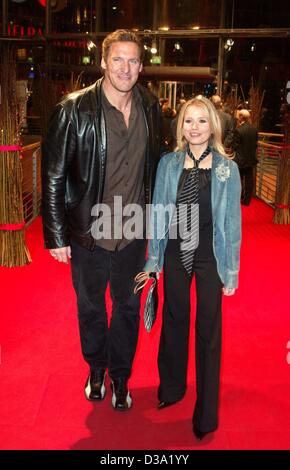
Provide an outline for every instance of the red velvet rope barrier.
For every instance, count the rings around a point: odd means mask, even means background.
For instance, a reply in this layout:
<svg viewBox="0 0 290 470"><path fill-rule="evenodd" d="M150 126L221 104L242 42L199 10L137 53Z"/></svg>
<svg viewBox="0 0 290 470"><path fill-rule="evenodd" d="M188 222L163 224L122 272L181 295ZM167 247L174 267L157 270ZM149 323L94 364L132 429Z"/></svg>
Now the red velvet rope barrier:
<svg viewBox="0 0 290 470"><path fill-rule="evenodd" d="M281 209L289 209L290 207L290 205L279 204L275 204L275 207Z"/></svg>
<svg viewBox="0 0 290 470"><path fill-rule="evenodd" d="M18 145L1 145L0 147L0 151L20 151L22 147Z"/></svg>
<svg viewBox="0 0 290 470"><path fill-rule="evenodd" d="M22 230L24 228L25 224L24 220L23 222L18 223L14 224L0 224L0 230Z"/></svg>

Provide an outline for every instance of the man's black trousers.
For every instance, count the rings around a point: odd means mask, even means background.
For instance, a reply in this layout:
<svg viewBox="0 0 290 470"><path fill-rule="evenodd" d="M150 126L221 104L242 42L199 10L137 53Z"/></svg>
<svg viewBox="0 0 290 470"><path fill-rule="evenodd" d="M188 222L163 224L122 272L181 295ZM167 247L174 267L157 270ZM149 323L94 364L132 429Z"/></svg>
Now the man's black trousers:
<svg viewBox="0 0 290 470"><path fill-rule="evenodd" d="M135 276L144 267L146 240L135 240L121 250L112 252L96 246L92 252L73 242L71 243L72 253L71 263L73 284L77 295L78 315L82 351L84 358L91 368L98 369L108 368L111 379L122 378L129 378L137 344L139 325L140 296L133 293ZM112 302L112 310L111 321L109 327L105 298L105 294L109 283Z"/></svg>

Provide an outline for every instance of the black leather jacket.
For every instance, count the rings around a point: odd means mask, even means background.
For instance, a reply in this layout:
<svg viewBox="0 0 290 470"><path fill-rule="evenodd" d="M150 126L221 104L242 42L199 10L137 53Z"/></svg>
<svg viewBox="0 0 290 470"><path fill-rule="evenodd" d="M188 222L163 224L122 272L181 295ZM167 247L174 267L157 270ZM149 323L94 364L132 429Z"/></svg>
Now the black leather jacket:
<svg viewBox="0 0 290 470"><path fill-rule="evenodd" d="M106 168L106 129L104 113L102 109L100 97L102 78L93 85L69 95L60 103L56 107L51 119L48 132L42 146L42 211L44 236L46 248L56 248L70 245L70 237L88 249L93 249L96 243L91 235L91 227L94 219L91 215L92 206L102 202ZM147 141L146 159L144 175L145 201L150 204L153 190L156 168L159 159L160 149L160 109L158 101L148 90L137 84L142 100L142 106L146 123Z"/></svg>

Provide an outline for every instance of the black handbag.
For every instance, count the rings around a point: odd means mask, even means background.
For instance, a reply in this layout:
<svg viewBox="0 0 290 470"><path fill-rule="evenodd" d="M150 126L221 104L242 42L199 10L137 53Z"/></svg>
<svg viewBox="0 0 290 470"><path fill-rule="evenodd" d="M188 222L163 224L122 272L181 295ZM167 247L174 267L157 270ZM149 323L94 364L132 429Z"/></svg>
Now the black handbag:
<svg viewBox="0 0 290 470"><path fill-rule="evenodd" d="M152 273L149 278L152 278L152 283L148 291L144 307L144 312L143 316L144 320L144 325L147 332L150 332L155 322L157 316L158 304L158 294L156 274Z"/></svg>
<svg viewBox="0 0 290 470"><path fill-rule="evenodd" d="M135 293L144 288L148 281L148 280L152 279L152 283L148 290L144 306L144 310L143 315L144 325L147 332L150 332L155 321L157 316L158 304L158 295L157 280L156 273L150 273L148 277L148 273L140 272L135 278L137 285L134 290Z"/></svg>

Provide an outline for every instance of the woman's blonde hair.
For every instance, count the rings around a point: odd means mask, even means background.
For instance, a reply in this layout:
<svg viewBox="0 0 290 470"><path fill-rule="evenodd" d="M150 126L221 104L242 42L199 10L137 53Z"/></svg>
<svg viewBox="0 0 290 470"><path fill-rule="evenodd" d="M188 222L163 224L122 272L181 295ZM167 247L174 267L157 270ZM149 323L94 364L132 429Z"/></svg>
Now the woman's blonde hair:
<svg viewBox="0 0 290 470"><path fill-rule="evenodd" d="M185 150L187 142L183 134L184 117L187 109L191 106L196 106L204 108L207 110L209 117L209 121L211 133L209 140L209 146L213 147L218 153L224 156L228 157L226 153L222 144L221 137L222 134L221 129L221 124L220 119L216 110L212 102L208 99L200 95L187 101L182 107L179 114L177 126L177 150Z"/></svg>

